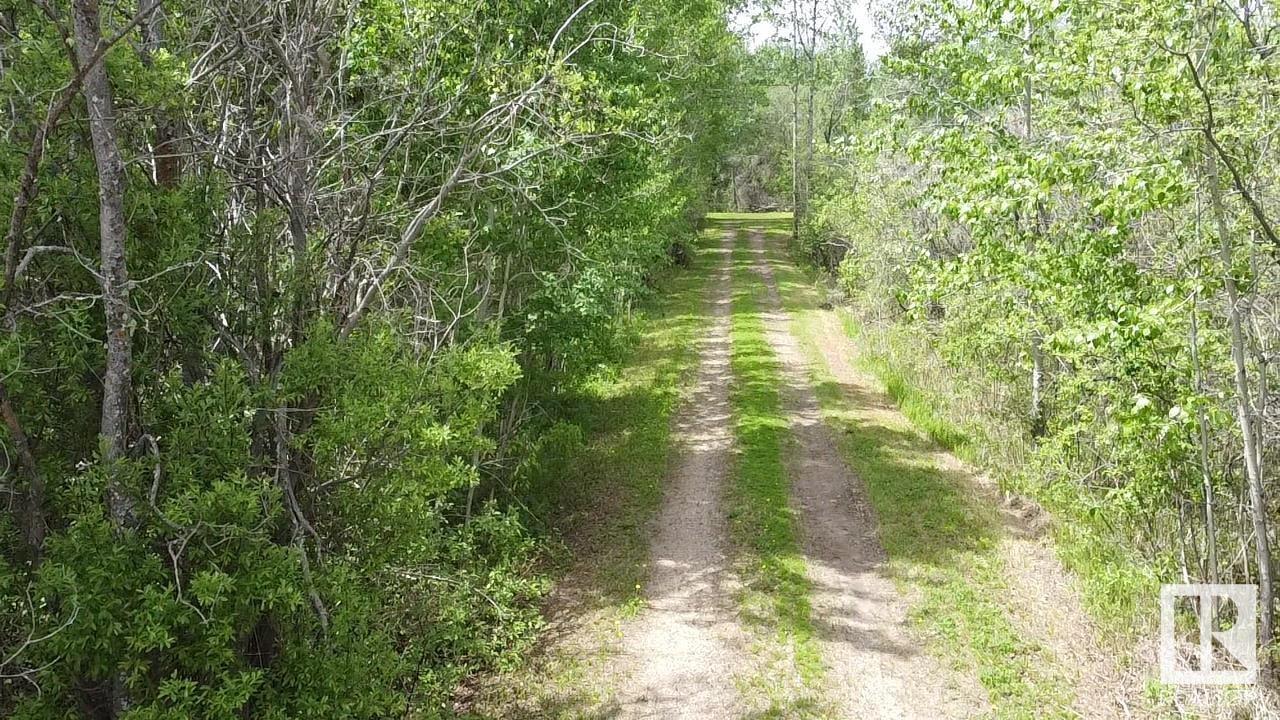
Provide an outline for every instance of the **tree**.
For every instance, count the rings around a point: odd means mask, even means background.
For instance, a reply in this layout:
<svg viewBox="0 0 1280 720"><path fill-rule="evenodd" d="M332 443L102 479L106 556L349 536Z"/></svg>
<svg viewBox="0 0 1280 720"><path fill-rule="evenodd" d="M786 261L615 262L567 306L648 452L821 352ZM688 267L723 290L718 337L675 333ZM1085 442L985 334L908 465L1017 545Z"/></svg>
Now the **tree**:
<svg viewBox="0 0 1280 720"><path fill-rule="evenodd" d="M741 49L719 0L570 0L552 3L310 0L303 2L140 0L100 7L92 0L61 0L0 10L0 173L6 204L0 445L15 462L0 485L17 500L1 523L0 602L0 714L28 718L119 715L384 717L441 707L465 678L518 656L531 642L543 577L533 569L543 541L532 477L565 397L626 340L625 318L669 261L671 246L690 239L731 136Z"/></svg>
<svg viewBox="0 0 1280 720"><path fill-rule="evenodd" d="M1274 516L1276 424L1268 420L1280 327L1274 322L1280 269L1274 250L1274 67L1265 39L1275 31L1275 16L1264 4L1124 2L1086 10L1070 4L1027 0L1016 2L903 2L892 14L894 44L872 81L879 110L858 125L859 141L830 152L838 171L812 205L816 233L845 259L836 271L868 313L921 339L966 388L981 388L982 418L958 418L978 436L1018 428L1017 437L996 443L1007 486L1039 499L1068 529L1086 587L1098 603L1137 626L1149 621L1156 579L1259 583L1266 644L1274 637Z"/></svg>

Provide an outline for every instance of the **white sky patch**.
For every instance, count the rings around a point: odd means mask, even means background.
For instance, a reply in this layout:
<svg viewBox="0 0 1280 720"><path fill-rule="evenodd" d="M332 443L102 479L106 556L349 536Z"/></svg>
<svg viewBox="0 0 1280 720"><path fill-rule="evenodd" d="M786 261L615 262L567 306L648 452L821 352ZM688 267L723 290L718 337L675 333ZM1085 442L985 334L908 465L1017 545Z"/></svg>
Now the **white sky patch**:
<svg viewBox="0 0 1280 720"><path fill-rule="evenodd" d="M872 5L878 0L845 0L841 5L852 5L851 12L859 34L859 40L866 58L869 63L881 58L887 51L887 46L873 18ZM757 17L759 13L757 8L748 7L731 19L731 27L746 38L752 50L766 43L778 34L778 29L771 20ZM828 5L819 11L829 15L837 10Z"/></svg>

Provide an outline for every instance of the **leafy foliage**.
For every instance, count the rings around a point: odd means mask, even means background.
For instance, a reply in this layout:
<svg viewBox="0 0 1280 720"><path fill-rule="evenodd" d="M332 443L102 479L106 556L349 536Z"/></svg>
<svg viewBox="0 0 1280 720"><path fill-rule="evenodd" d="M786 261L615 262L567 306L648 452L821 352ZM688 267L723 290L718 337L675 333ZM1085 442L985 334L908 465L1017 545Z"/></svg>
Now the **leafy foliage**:
<svg viewBox="0 0 1280 720"><path fill-rule="evenodd" d="M1276 511L1275 423L1267 419L1275 376L1277 265L1269 229L1274 206L1273 120L1265 109L1273 99L1273 56L1263 40L1275 30L1275 13L1267 3L1068 3L1034 0L901 3L887 30L894 44L874 75L874 107L847 143L820 146L830 172L816 188L803 246L827 261L874 327L887 323L916 339L891 362L916 381L938 370L923 359L932 352L959 392L932 392L929 398L963 431L949 443L986 442L1010 486L1033 495L1057 514L1064 557L1085 575L1091 599L1113 619L1145 623L1155 580L1186 577L1254 582L1270 583Z"/></svg>
<svg viewBox="0 0 1280 720"><path fill-rule="evenodd" d="M533 604L542 592L539 478L555 470L559 399L620 348L622 320L650 290L674 243L692 236L733 120L713 99L731 94L740 50L720 0L577 3L326 0L310 3L64 2L0 4L0 100L6 130L0 142L0 213L17 219L6 237L6 278L0 297L7 332L0 341L8 513L0 521L0 712L7 717L334 718L448 715L456 686L477 672L518 661L539 623ZM124 160L130 393L124 454L107 453L99 439L105 374L103 301L97 161L82 127L92 125L67 48L72 19L92 12L99 22L118 133L113 150ZM66 86L71 102L51 113Z"/></svg>

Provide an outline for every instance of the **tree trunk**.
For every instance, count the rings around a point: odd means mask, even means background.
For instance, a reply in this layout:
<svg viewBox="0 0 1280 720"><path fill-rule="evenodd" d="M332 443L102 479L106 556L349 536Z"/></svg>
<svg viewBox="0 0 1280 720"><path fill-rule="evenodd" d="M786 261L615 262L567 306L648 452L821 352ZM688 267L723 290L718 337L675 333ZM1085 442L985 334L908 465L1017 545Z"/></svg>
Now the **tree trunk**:
<svg viewBox="0 0 1280 720"><path fill-rule="evenodd" d="M793 237L798 237L798 233L801 211L799 189L800 166L799 159L799 67L798 69L800 36L799 27L799 13L797 0L792 0L792 66L791 70L792 78L791 88L792 92L791 134L792 146L792 191Z"/></svg>
<svg viewBox="0 0 1280 720"><path fill-rule="evenodd" d="M819 3L815 0L811 3L810 24L808 35L808 49L806 53L807 71L807 103L805 160L802 169L801 197L800 201L803 212L807 215L811 192L811 183L815 150L815 96L818 31L818 19Z"/></svg>
<svg viewBox="0 0 1280 720"><path fill-rule="evenodd" d="M1259 451L1248 376L1243 328L1240 309L1240 293L1234 277L1234 249L1226 218L1216 157L1209 148L1206 152L1206 170L1212 207L1219 235L1219 258L1222 265L1224 286L1227 296L1227 308L1236 395L1236 413L1243 439L1246 482L1251 506L1250 510L1255 539L1255 559L1258 575L1260 613L1259 624L1263 643L1269 644L1273 637L1273 624L1274 592L1265 494L1259 461Z"/></svg>
<svg viewBox="0 0 1280 720"><path fill-rule="evenodd" d="M80 67L85 69L82 90L88 109L90 131L99 184L100 279L105 317L106 352L100 434L109 474L106 492L106 501L109 518L120 533L133 525L133 502L120 486L115 464L126 452L129 427L132 359L128 271L126 261L126 224L124 208L125 175L117 141L114 98L104 63L93 61L102 40L97 0L74 0L75 53ZM127 712L131 704L125 675L118 671L110 681L110 717L119 717Z"/></svg>
<svg viewBox="0 0 1280 720"><path fill-rule="evenodd" d="M1031 331L1030 350L1032 365L1030 383L1031 395L1029 413L1031 435L1033 439L1043 438L1048 428L1043 406L1044 364L1043 342L1040 331L1034 326L1034 319ZM1033 41L1034 37L1034 26L1029 13L1026 19L1023 56L1025 73L1023 85L1024 141L1029 145L1034 141L1033 110L1033 89L1032 74L1034 67ZM1047 232L1047 213L1044 207L1037 203L1037 214L1033 222L1032 239L1027 250L1034 252L1038 236ZM1034 302L1031 311L1034 317Z"/></svg>
<svg viewBox="0 0 1280 720"><path fill-rule="evenodd" d="M1044 352L1039 331L1032 331L1032 406L1030 406L1030 424L1032 424L1032 438L1042 438L1047 429L1047 422L1044 416Z"/></svg>
<svg viewBox="0 0 1280 720"><path fill-rule="evenodd" d="M0 381L0 413L18 457L19 466L27 481L26 493L18 508L19 524L24 533L28 548L28 553L33 565L38 564L41 557L46 529L44 505L45 501L45 485L42 473L31 449L29 440L11 402L6 386Z"/></svg>
<svg viewBox="0 0 1280 720"><path fill-rule="evenodd" d="M125 174L117 142L114 99L104 63L97 63L86 72L82 90L87 103L90 129L99 185L100 277L106 321L106 357L101 422L101 434L109 461L119 458L126 448L131 388L131 352L129 282L126 260L126 225L124 209ZM97 0L75 0L75 41L77 58L83 64L90 63L101 41ZM120 520L131 511L124 498L114 498L111 505L113 519Z"/></svg>
<svg viewBox="0 0 1280 720"><path fill-rule="evenodd" d="M1206 539L1206 569L1205 576L1208 582L1215 584L1219 583L1216 544L1217 537L1214 504L1214 491L1210 472L1208 420L1204 408L1200 407L1197 412L1197 420L1200 470L1204 500L1203 509ZM1193 296L1189 343L1191 358L1195 375L1195 389L1197 393L1203 392L1203 373L1199 357L1197 307Z"/></svg>
<svg viewBox="0 0 1280 720"><path fill-rule="evenodd" d="M174 189L181 179L182 168L175 125L166 112L158 110L152 115L155 126L153 152L154 179L157 186L164 189ZM164 45L164 16L162 0L139 0L139 14L146 19L139 25L143 40L141 58L148 67L154 62L154 56Z"/></svg>

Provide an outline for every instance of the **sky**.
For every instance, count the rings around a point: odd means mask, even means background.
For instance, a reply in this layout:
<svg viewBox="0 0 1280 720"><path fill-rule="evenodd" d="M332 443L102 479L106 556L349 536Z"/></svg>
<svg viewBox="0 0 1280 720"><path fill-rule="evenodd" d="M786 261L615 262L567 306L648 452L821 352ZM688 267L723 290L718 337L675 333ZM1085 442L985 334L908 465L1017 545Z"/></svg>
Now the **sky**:
<svg viewBox="0 0 1280 720"><path fill-rule="evenodd" d="M877 59L884 55L887 48L872 19L871 6L876 0L853 0L853 18L859 30L859 38L866 57L869 62ZM757 47L768 41L777 31L776 27L767 20L752 21L753 12L749 10L740 14L735 20L735 27L746 36L751 47Z"/></svg>

